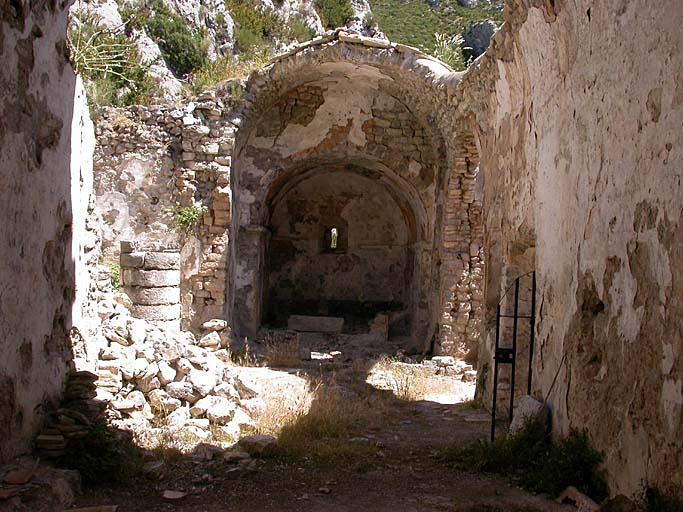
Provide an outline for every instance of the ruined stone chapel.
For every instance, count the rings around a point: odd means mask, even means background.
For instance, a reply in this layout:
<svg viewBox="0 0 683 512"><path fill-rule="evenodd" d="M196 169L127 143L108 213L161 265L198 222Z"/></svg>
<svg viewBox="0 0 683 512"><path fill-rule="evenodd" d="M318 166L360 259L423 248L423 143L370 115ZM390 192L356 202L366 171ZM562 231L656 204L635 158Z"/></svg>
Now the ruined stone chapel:
<svg viewBox="0 0 683 512"><path fill-rule="evenodd" d="M677 0L648 3L623 0L509 0L505 20L487 52L461 73L411 47L337 30L299 46L252 74L243 86L223 86L176 106L145 106L107 110L93 127L81 83L64 54L68 2L11 0L0 4L0 297L0 463L30 450L52 404L60 400L73 355L73 327L87 340L103 321L97 300L102 260L118 262L131 316L169 329L199 334L207 321L224 320L237 344L292 327L292 321L323 323L301 331L331 330L357 344L388 344L404 353L449 355L477 369L477 395L490 408L493 392L505 397L530 393L550 406L554 437L582 428L602 453L611 493L633 496L645 486L680 490L683 485L683 60L682 7ZM494 391L494 372L500 304L536 321L519 327L517 384L504 369ZM191 230L174 230L173 215L179 205L199 212ZM97 359L96 349L85 347L79 357Z"/></svg>

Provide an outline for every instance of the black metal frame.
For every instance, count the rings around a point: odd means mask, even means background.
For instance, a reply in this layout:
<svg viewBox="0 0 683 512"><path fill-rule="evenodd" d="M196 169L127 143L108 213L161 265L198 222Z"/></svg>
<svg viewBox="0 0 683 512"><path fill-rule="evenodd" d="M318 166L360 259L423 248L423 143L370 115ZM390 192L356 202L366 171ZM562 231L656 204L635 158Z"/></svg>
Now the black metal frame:
<svg viewBox="0 0 683 512"><path fill-rule="evenodd" d="M494 363L493 396L491 431L491 443L495 438L497 394L499 371L499 364L511 364L509 419L510 423L513 417L517 350L517 342L518 324L520 319L529 319L530 325L528 371L527 394L531 394L532 382L532 375L535 334L536 290L536 272L534 271L517 277L514 282L504 293L497 306ZM531 315L519 315L519 296L520 280L530 274L532 278L531 307ZM501 347L500 334L501 318L513 318L512 347ZM514 309L512 315L501 313L501 304L507 293L514 285Z"/></svg>

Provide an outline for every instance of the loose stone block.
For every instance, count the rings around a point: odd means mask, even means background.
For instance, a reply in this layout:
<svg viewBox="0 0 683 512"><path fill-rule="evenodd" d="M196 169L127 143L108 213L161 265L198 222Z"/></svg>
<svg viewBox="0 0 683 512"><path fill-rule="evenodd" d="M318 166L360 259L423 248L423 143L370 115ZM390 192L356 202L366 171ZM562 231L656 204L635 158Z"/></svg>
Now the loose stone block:
<svg viewBox="0 0 683 512"><path fill-rule="evenodd" d="M513 435L521 431L528 420L537 420L546 425L549 419L549 410L546 404L528 395L524 395L519 401L517 406L514 411L513 420L510 426L509 433Z"/></svg>
<svg viewBox="0 0 683 512"><path fill-rule="evenodd" d="M219 144L215 143L209 143L204 146L203 149L206 154L213 155L217 155L219 151Z"/></svg>
<svg viewBox="0 0 683 512"><path fill-rule="evenodd" d="M145 269L171 270L176 270L180 268L180 254L176 252L147 252L145 258Z"/></svg>
<svg viewBox="0 0 683 512"><path fill-rule="evenodd" d="M180 303L180 289L174 285L169 287L149 288L144 288L136 287L128 289L128 295L135 304L146 305L163 305L176 304Z"/></svg>
<svg viewBox="0 0 683 512"><path fill-rule="evenodd" d="M207 321L202 324L202 328L211 331L221 331L227 327L227 321L220 319L213 319L208 321Z"/></svg>
<svg viewBox="0 0 683 512"><path fill-rule="evenodd" d="M120 263L122 267L127 268L140 268L144 266L145 256L145 252L134 252L130 253L121 253L120 259Z"/></svg>
<svg viewBox="0 0 683 512"><path fill-rule="evenodd" d="M176 270L139 270L125 269L123 272L123 281L126 286L156 287L177 286L180 284L180 273Z"/></svg>
<svg viewBox="0 0 683 512"><path fill-rule="evenodd" d="M163 321L176 320L180 318L180 304L174 305L154 305L150 306L144 305L133 305L133 309L132 312L135 317L138 318L150 321Z"/></svg>
<svg viewBox="0 0 683 512"><path fill-rule="evenodd" d="M298 315L291 315L288 320L288 329L291 330L303 332L326 332L339 333L342 331L345 319L337 317L312 316Z"/></svg>
<svg viewBox="0 0 683 512"><path fill-rule="evenodd" d="M122 241L120 244L121 253L146 252L177 252L181 249L178 243L168 243L148 241Z"/></svg>

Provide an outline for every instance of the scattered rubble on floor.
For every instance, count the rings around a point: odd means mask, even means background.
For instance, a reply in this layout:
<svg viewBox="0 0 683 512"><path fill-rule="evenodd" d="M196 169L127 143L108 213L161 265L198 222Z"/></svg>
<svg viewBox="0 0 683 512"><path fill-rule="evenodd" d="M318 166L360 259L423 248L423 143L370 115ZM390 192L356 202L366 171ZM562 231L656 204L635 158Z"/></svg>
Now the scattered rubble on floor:
<svg viewBox="0 0 683 512"><path fill-rule="evenodd" d="M48 467L37 460L29 457L21 457L4 466L0 466L0 512L51 512L55 510L63 510L73 505L76 493L80 492L80 477L78 472Z"/></svg>
<svg viewBox="0 0 683 512"><path fill-rule="evenodd" d="M179 332L119 313L104 320L102 328L103 338L96 363L76 361L83 366L92 368L95 388L94 401L106 405L106 414L112 425L125 430L130 430L143 437L150 437L162 427L177 431L181 429L200 440L211 438L211 428L218 437L233 440L238 439L242 426L254 424L251 415L239 405L241 399L253 398L232 362L229 350L230 336L226 322L217 319L206 322L206 333L198 338L188 332Z"/></svg>
<svg viewBox="0 0 683 512"><path fill-rule="evenodd" d="M476 371L467 363L442 356L435 356L430 359L419 360L399 355L395 358L382 357L369 369L367 382L377 388L388 390L401 399L408 400L428 400L441 403L457 403L469 401L474 398Z"/></svg>
<svg viewBox="0 0 683 512"><path fill-rule="evenodd" d="M267 435L254 435L241 438L239 441L239 446L245 450L249 455L256 457L267 455L274 452L277 447L277 441L273 436Z"/></svg>
<svg viewBox="0 0 683 512"><path fill-rule="evenodd" d="M570 486L561 493L557 500L560 503L566 503L573 504L576 508L578 512L597 512L601 507L589 497L579 491L574 487Z"/></svg>
<svg viewBox="0 0 683 512"><path fill-rule="evenodd" d="M509 434L513 435L519 432L523 429L527 422L532 421L540 421L542 425L548 426L550 412L546 404L528 395L524 395L520 399L517 406L514 411L513 418L509 428Z"/></svg>

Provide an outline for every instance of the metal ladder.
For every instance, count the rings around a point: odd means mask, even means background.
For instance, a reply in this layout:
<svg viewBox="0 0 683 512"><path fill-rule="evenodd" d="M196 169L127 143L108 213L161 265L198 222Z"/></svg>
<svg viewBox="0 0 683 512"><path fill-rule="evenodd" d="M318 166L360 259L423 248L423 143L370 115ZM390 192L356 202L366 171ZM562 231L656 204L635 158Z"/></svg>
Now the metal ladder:
<svg viewBox="0 0 683 512"><path fill-rule="evenodd" d="M513 417L515 388L515 378L517 354L517 343L519 320L526 320L530 322L528 371L527 394L531 394L532 380L532 366L534 350L536 297L536 271L531 271L516 278L513 284L508 287L497 305L496 322L496 330L494 360L494 374L491 431L491 442L495 440L497 393L498 389L499 367L502 363L511 365L510 388L509 421L511 422ZM519 302L520 280L528 275L532 276L531 305L531 315L519 315ZM513 318L513 328L511 346L501 347L501 318ZM502 313L501 305L507 294L514 286L514 306L512 314Z"/></svg>

